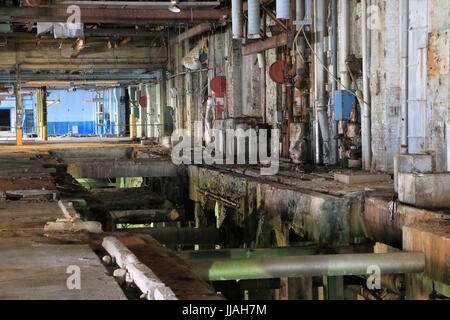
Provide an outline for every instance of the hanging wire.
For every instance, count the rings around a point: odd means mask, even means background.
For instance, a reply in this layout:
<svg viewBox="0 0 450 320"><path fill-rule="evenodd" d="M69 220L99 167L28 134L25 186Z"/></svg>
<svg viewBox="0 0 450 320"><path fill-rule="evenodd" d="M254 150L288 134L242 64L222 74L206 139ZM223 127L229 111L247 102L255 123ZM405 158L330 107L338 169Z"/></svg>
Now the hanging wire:
<svg viewBox="0 0 450 320"><path fill-rule="evenodd" d="M361 102L366 103L364 104L369 105L361 96L354 93L351 89L346 87L342 83L338 78L334 77L333 73L330 71L320 59L312 47L309 41L308 40L302 25L298 32L296 34L294 38L294 45L298 54L299 54L302 61L305 61L300 52L297 45L296 40L301 31L302 32L306 42L311 51L317 59L317 60L322 67L326 70L329 75L345 89L351 94L357 98L361 105Z"/></svg>

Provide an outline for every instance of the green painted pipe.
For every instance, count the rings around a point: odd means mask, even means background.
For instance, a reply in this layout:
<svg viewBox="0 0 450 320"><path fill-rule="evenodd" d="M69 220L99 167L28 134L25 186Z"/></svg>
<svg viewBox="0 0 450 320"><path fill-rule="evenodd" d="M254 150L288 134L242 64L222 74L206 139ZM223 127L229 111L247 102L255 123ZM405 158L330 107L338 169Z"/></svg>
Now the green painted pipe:
<svg viewBox="0 0 450 320"><path fill-rule="evenodd" d="M397 252L395 253L384 253L378 254L374 253L352 254L318 255L296 256L284 256L257 258L237 259L210 259L188 260L195 272L204 280L209 281L216 281L250 279L264 279L286 277L307 277L327 275L332 276L355 275L369 274L368 266L378 266L381 274L390 274L423 272L425 265L425 255L421 252Z"/></svg>
<svg viewBox="0 0 450 320"><path fill-rule="evenodd" d="M361 253L373 253L373 245L368 244L358 245L353 245L329 247L320 246L313 242L303 242L295 246L272 248L245 248L229 249L207 250L181 251L177 253L181 258L188 260L209 259L232 259L255 258L273 257L292 256L301 256L305 255L326 254Z"/></svg>
<svg viewBox="0 0 450 320"><path fill-rule="evenodd" d="M318 246L310 245L309 246L297 247L291 247L255 249L230 249L208 250L186 251L182 251L177 254L182 258L188 260L211 259L234 259L255 258L270 257L289 256L312 255L320 253L321 250Z"/></svg>

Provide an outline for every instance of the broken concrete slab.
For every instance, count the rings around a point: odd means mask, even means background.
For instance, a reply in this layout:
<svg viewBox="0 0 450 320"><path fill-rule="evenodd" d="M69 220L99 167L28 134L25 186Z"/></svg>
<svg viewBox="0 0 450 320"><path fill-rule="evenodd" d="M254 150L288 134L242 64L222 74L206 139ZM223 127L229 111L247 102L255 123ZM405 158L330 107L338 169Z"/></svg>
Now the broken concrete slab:
<svg viewBox="0 0 450 320"><path fill-rule="evenodd" d="M418 208L396 202L386 197L381 197L367 196L364 202L364 209L357 216L360 220L363 226L364 236L373 240L382 242L398 249L402 249L402 227L409 224L431 221L444 221L447 216L444 211L435 211Z"/></svg>
<svg viewBox="0 0 450 320"><path fill-rule="evenodd" d="M113 273L113 276L119 284L123 284L125 282L126 274L127 274L127 270L126 269L118 268L119 269L115 269Z"/></svg>
<svg viewBox="0 0 450 320"><path fill-rule="evenodd" d="M51 155L52 155L63 161L69 160L73 160L80 159L78 160L101 159L130 159L133 151L133 147L105 147L101 148L81 148L59 149L54 149L49 151Z"/></svg>
<svg viewBox="0 0 450 320"><path fill-rule="evenodd" d="M384 174L365 174L357 173L359 174L354 173L350 174L344 173L336 173L334 176L334 180L338 181L345 184L360 184L376 182L387 181L391 180L391 179L390 175Z"/></svg>
<svg viewBox="0 0 450 320"><path fill-rule="evenodd" d="M405 173L399 172L398 177L398 195L399 201L422 208L441 209L450 209L450 172L434 173Z"/></svg>
<svg viewBox="0 0 450 320"><path fill-rule="evenodd" d="M93 196L101 202L104 208L109 211L118 210L135 210L153 208L164 203L164 198L160 195L156 193L149 187L140 187L138 188L121 188L115 189L111 188L105 189L91 189L90 192Z"/></svg>
<svg viewBox="0 0 450 320"><path fill-rule="evenodd" d="M433 171L432 156L427 154L396 154L394 157L394 190L398 193L398 172L411 173L429 173Z"/></svg>
<svg viewBox="0 0 450 320"><path fill-rule="evenodd" d="M68 163L67 172L75 178L106 178L129 177L167 177L176 176L181 173L182 167L176 165L167 160L153 159L134 159L136 160L100 161L80 161Z"/></svg>
<svg viewBox="0 0 450 320"><path fill-rule="evenodd" d="M145 295L148 300L178 300L172 290L163 283L147 266L140 262L136 261L127 265L127 270L134 282L137 286Z"/></svg>
<svg viewBox="0 0 450 320"><path fill-rule="evenodd" d="M124 271L125 268L132 280L143 293L148 300L178 300L170 288L166 287L164 283L145 265L139 261L136 257L124 244L114 237L105 237L103 240L102 246L106 249L109 254L114 257L117 263Z"/></svg>
<svg viewBox="0 0 450 320"><path fill-rule="evenodd" d="M72 202L64 200L59 200L58 203L58 205L62 211L64 215L67 219L78 220L81 218L80 215L75 209Z"/></svg>
<svg viewBox="0 0 450 320"><path fill-rule="evenodd" d="M79 232L98 233L102 233L102 226L100 222L95 221L91 221L73 220L68 219L66 220L59 220L45 223L47 224L43 227L45 232Z"/></svg>

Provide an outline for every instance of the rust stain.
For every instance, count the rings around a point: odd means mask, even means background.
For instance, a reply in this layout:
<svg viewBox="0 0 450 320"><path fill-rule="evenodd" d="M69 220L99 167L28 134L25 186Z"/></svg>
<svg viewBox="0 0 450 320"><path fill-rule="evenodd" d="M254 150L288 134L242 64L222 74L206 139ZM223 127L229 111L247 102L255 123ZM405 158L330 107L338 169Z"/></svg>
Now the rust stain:
<svg viewBox="0 0 450 320"><path fill-rule="evenodd" d="M448 59L441 59L440 51L439 34L429 33L428 48L427 59L428 69L428 73L427 71L428 78L438 78L440 74L448 74L449 67L448 63Z"/></svg>

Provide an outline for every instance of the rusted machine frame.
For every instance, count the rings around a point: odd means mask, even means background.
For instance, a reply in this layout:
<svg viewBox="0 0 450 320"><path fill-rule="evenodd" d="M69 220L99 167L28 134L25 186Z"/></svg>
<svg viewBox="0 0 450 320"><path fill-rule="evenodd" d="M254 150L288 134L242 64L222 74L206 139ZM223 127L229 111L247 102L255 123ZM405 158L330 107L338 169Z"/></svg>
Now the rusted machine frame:
<svg viewBox="0 0 450 320"><path fill-rule="evenodd" d="M270 49L282 46L288 45L289 41L292 37L288 32L283 32L278 35L270 37L268 39L255 42L248 44L245 46L243 46L243 54L244 56L253 54L261 52Z"/></svg>

